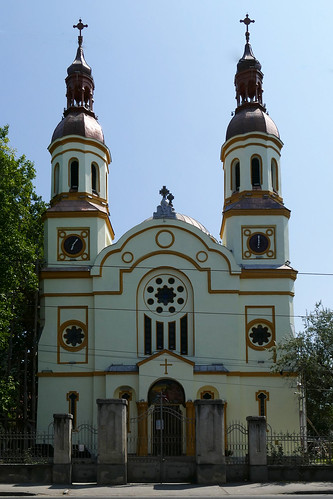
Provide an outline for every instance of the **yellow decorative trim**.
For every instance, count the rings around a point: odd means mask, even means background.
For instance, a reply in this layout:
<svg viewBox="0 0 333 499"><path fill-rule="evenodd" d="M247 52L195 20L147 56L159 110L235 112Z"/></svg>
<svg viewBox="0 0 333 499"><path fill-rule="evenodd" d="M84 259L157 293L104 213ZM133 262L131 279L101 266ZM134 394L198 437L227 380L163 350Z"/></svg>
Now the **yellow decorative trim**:
<svg viewBox="0 0 333 499"><path fill-rule="evenodd" d="M60 360L61 348L67 351L73 352L73 353L86 348L85 357L85 361L77 361L76 364L86 364L88 361L88 306L60 306L57 310L57 364L67 364L70 362L63 362ZM77 325L83 329L85 334L85 338L81 345L77 347L70 347L64 343L62 337L64 329L72 324ZM66 321L61 323L61 310L85 310L85 323L76 319Z"/></svg>
<svg viewBox="0 0 333 499"><path fill-rule="evenodd" d="M67 136L63 138L58 139L49 145L48 149L51 155L59 146L63 146L69 143L73 142L93 146L100 150L106 155L107 159L107 163L110 164L111 162L111 157L110 152L107 146L96 140L92 139L87 139L74 135L76 136ZM94 151L88 151L77 149L75 150L83 153L87 153L98 154ZM66 152L70 151L76 149L67 149ZM105 161L105 158L101 157L102 160ZM59 153L54 156L56 157ZM60 154L64 152L63 150Z"/></svg>
<svg viewBox="0 0 333 499"><path fill-rule="evenodd" d="M57 261L69 261L74 260L85 261L90 259L90 228L88 227L80 228L82 227L70 227L66 228L58 228L57 233ZM83 245L82 249L78 254L74 255L67 253L64 247L64 242L68 236L76 236L81 239Z"/></svg>
<svg viewBox="0 0 333 499"><path fill-rule="evenodd" d="M281 155L281 150L283 146L283 142L275 136L266 134L254 133L245 134L239 135L230 139L224 143L221 149L221 161L224 162L227 155L231 153L233 150L246 147L254 146L258 146L258 142L250 142L240 145L239 142L244 142L249 139L260 139L266 142L273 142L276 147L270 144L259 144L261 147L270 148L276 151L279 156ZM236 147L229 150L229 148L236 143Z"/></svg>
<svg viewBox="0 0 333 499"><path fill-rule="evenodd" d="M200 263L204 263L208 259L208 255L207 253L203 251L199 251L198 253L197 251L196 258Z"/></svg>
<svg viewBox="0 0 333 499"><path fill-rule="evenodd" d="M122 258L121 256L123 262L126 263L131 263L133 261L134 257L133 253L131 252L125 252L122 256Z"/></svg>
<svg viewBox="0 0 333 499"><path fill-rule="evenodd" d="M245 327L246 349L246 361L248 364L248 348L259 351L263 351L269 349L274 345L276 336L275 331L275 306L268 305L258 306L253 305L249 306L245 306ZM265 324L271 329L272 335L270 341L266 344L261 346L257 346L252 343L249 338L249 334L250 330L253 326L259 322ZM270 317L272 320L264 319L260 317L251 318L249 321L250 309L260 310L262 311L262 315L266 315L266 317ZM264 314L264 310L270 310L270 313Z"/></svg>
<svg viewBox="0 0 333 499"><path fill-rule="evenodd" d="M279 269L242 269L240 277L242 279L261 279L265 278L269 279L276 278L285 278L289 279L296 280L297 276L297 271L293 269L283 269L277 268Z"/></svg>
<svg viewBox="0 0 333 499"><path fill-rule="evenodd" d="M190 361L190 360L179 355L169 350L165 349L164 349L159 352L150 356L147 358L137 363L138 368L139 367L144 364L151 361L152 360L154 360L163 355L167 355L182 361L194 367L195 363L196 362Z"/></svg>
<svg viewBox="0 0 333 499"><path fill-rule="evenodd" d="M106 224L113 241L115 235L112 227L111 223L107 214L99 211L94 211L90 212L82 211L54 212L46 211L43 217L44 219L53 218L60 218L58 219L65 218L100 218L104 220Z"/></svg>
<svg viewBox="0 0 333 499"><path fill-rule="evenodd" d="M265 225L252 225L250 226L241 226L242 240L242 258L248 260L253 259L257 259L258 255L263 259L276 259L276 225L269 226ZM267 238L269 243L267 248L264 252L258 253L253 252L250 246L249 242L251 237L256 234L263 234Z"/></svg>
<svg viewBox="0 0 333 499"><path fill-rule="evenodd" d="M155 236L155 241L158 247L165 249L170 247L174 244L175 238L174 234L171 231L167 230L160 230ZM164 234L170 234L171 236L171 242L167 244L161 244L161 242L159 240L160 236Z"/></svg>
<svg viewBox="0 0 333 499"><path fill-rule="evenodd" d="M221 290L220 293L223 294L235 294L248 296L249 295L265 295L269 296L280 295L284 295L294 297L295 293L288 291L250 291L228 290ZM104 294L107 295L114 292L104 291L106 292L100 291L102 292L80 293L48 293L40 294L41 298L64 297L92 297L96 295L100 295Z"/></svg>
<svg viewBox="0 0 333 499"><path fill-rule="evenodd" d="M120 248L111 250L104 256L100 264L100 269L99 278L102 274L102 268L104 264L108 257L115 253L121 252L131 239L138 235L150 230L156 230L156 227L152 226L141 230L133 234L126 239ZM222 253L218 250L209 247L198 235L183 227L177 227L169 225L164 226L170 229L174 229L187 232L191 234L195 238L199 239L209 252L213 252L217 253L224 258L227 263L229 270L230 274L235 274L231 270L229 259ZM161 252L153 252L143 256L141 259L136 262L132 269L126 269L127 272L133 270L140 262L149 257L159 254L174 254L186 259L192 263L200 270L209 270L207 269L202 269L198 266L194 260L181 253L177 252L159 251Z"/></svg>

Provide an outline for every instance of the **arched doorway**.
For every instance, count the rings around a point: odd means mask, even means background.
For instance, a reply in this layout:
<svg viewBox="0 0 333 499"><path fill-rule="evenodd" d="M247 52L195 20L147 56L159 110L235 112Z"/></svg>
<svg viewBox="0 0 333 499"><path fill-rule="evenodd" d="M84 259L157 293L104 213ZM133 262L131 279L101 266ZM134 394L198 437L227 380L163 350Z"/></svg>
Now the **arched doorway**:
<svg viewBox="0 0 333 499"><path fill-rule="evenodd" d="M153 408L152 429L152 455L175 456L181 456L184 452L183 425L184 421L182 409L185 405L185 395L183 387L174 379L161 379L154 383L149 390L148 395L148 406Z"/></svg>

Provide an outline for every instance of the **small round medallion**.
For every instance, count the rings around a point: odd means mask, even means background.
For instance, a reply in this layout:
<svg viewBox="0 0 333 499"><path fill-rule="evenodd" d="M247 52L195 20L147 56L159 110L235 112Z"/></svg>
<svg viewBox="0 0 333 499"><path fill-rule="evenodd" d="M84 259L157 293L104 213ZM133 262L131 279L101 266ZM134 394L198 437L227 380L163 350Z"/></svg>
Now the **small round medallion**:
<svg viewBox="0 0 333 499"><path fill-rule="evenodd" d="M162 230L156 234L155 240L157 245L162 248L168 248L173 245L175 238L172 232L171 232L167 230Z"/></svg>
<svg viewBox="0 0 333 499"><path fill-rule="evenodd" d="M208 257L207 253L203 251L199 251L196 255L197 260L200 262L205 262L208 258Z"/></svg>
<svg viewBox="0 0 333 499"><path fill-rule="evenodd" d="M131 263L133 261L134 257L132 253L130 252L126 252L122 255L122 259L124 263Z"/></svg>

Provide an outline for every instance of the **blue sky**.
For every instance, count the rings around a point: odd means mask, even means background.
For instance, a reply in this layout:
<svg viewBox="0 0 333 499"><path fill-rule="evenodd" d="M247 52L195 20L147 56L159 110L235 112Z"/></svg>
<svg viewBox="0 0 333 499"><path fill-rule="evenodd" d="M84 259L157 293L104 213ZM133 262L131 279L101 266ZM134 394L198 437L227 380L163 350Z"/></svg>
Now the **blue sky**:
<svg viewBox="0 0 333 499"><path fill-rule="evenodd" d="M175 210L198 219L217 238L219 234L223 201L223 174L219 157L227 126L235 107L234 76L237 62L242 55L245 41L244 26L238 22L248 13L255 23L250 26L252 49L261 63L264 76L264 100L270 115L277 125L284 145L282 152L282 186L285 205L292 211L290 223L290 261L300 273L296 283L295 315L300 316L313 309L316 301L322 300L324 306L333 307L332 276L314 276L305 273L333 273L332 197L333 171L332 139L333 83L332 26L333 4L331 0L313 2L282 0L276 3L259 0L95 0L78 0L50 2L39 0L0 0L1 85L0 126L9 123L12 146L33 161L37 170L36 189L47 202L50 195L50 157L47 149L54 129L61 118L65 102L65 83L66 69L74 59L77 45L77 32L72 27L80 18L90 26L83 32L85 58L92 68L95 82L95 108L113 158L109 180L109 196L111 219L117 239L130 228L152 215L160 199L158 192L163 184L173 192ZM301 320L296 317L296 330L301 329Z"/></svg>

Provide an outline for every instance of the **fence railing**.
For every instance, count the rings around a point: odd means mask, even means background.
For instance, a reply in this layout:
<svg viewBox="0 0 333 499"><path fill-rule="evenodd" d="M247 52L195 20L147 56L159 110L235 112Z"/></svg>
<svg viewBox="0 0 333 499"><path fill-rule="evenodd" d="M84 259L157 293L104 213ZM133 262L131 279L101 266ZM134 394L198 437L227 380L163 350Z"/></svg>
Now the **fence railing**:
<svg viewBox="0 0 333 499"><path fill-rule="evenodd" d="M247 462L248 450L248 431L246 426L239 422L232 422L226 429L226 433L225 437L226 443L225 449L226 461L227 464L243 464Z"/></svg>
<svg viewBox="0 0 333 499"><path fill-rule="evenodd" d="M294 433L290 434L274 433L268 432L267 437L267 454L268 464L305 465L313 465L320 464L333 465L333 436L307 436Z"/></svg>
<svg viewBox="0 0 333 499"><path fill-rule="evenodd" d="M95 462L97 458L97 435L98 433L96 428L89 424L83 423L73 430L72 435L72 459L74 462L78 462L90 460L91 462Z"/></svg>
<svg viewBox="0 0 333 499"><path fill-rule="evenodd" d="M5 431L7 432L0 431L0 464L16 463L29 464L35 464L48 463L53 461L53 443L54 439L53 434L53 425L47 432L25 432Z"/></svg>

